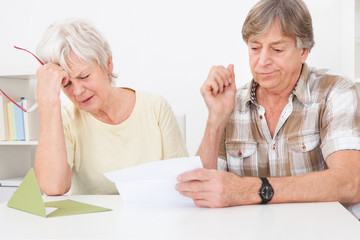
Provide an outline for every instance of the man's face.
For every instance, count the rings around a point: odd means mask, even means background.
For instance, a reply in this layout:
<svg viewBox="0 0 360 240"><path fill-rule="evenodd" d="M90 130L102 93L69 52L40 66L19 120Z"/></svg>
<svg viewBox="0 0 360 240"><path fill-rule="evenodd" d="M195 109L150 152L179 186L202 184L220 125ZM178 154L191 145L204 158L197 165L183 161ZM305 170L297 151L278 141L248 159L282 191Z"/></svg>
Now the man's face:
<svg viewBox="0 0 360 240"><path fill-rule="evenodd" d="M263 88L275 94L280 94L285 91L291 90L297 81L300 74L302 65L305 61L309 52L307 49L296 49L296 41L285 36L281 33L278 21L275 21L272 25L267 33L258 39L249 39L248 44L250 68L254 79Z"/></svg>

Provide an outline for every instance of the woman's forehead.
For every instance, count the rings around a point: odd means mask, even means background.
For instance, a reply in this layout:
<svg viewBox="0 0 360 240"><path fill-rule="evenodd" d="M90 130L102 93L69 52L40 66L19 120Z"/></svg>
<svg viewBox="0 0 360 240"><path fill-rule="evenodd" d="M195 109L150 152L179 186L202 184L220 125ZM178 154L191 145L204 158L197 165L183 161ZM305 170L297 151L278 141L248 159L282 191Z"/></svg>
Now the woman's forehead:
<svg viewBox="0 0 360 240"><path fill-rule="evenodd" d="M67 57L66 61L71 72L75 72L80 70L93 67L93 61L87 61L80 58L75 54L74 53L70 53L68 59Z"/></svg>

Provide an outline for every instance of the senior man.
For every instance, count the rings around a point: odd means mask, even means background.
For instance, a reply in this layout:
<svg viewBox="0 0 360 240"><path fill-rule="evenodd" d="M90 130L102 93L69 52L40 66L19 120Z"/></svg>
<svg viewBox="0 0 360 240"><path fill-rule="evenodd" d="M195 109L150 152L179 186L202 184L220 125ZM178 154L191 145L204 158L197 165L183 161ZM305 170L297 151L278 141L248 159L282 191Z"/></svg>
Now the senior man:
<svg viewBox="0 0 360 240"><path fill-rule="evenodd" d="M359 98L354 83L339 76L331 75L307 66L306 59L314 44L312 20L306 5L300 0L262 0L251 9L243 25L242 34L248 48L250 66L253 77L250 83L236 90L233 65L213 67L201 89L202 94L209 110L209 115L204 136L197 155L201 157L204 168L184 173L178 177L176 188L180 193L193 199L197 206L214 207L223 207L248 204L268 203L338 201L347 205L360 202L360 115Z"/></svg>

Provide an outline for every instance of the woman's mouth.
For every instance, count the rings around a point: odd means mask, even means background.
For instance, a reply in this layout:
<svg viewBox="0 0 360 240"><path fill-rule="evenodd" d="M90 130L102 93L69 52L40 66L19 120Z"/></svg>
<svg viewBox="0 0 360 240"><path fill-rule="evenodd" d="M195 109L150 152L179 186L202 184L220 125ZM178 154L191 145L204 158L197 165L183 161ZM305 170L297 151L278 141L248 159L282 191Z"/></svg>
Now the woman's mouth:
<svg viewBox="0 0 360 240"><path fill-rule="evenodd" d="M86 104L94 97L92 96L82 101L79 101L83 104Z"/></svg>

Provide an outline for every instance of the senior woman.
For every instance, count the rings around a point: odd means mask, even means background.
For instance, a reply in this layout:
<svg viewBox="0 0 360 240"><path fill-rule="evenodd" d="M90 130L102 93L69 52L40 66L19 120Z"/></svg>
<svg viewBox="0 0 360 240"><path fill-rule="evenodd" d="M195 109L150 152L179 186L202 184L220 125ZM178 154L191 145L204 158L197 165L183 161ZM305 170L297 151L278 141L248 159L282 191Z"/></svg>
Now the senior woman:
<svg viewBox="0 0 360 240"><path fill-rule="evenodd" d="M35 163L35 170L39 184L43 192L48 195L61 195L68 192L72 194L118 194L115 185L106 178L103 173L136 165L169 158L184 157L188 154L171 107L165 99L157 95L127 88L114 87L112 83L114 77L113 70L112 52L107 41L94 26L85 20L77 19L67 19L62 21L58 21L48 27L37 48L37 55L45 64L37 69L37 93L40 116L40 132ZM61 89L73 103L62 107L59 96Z"/></svg>

